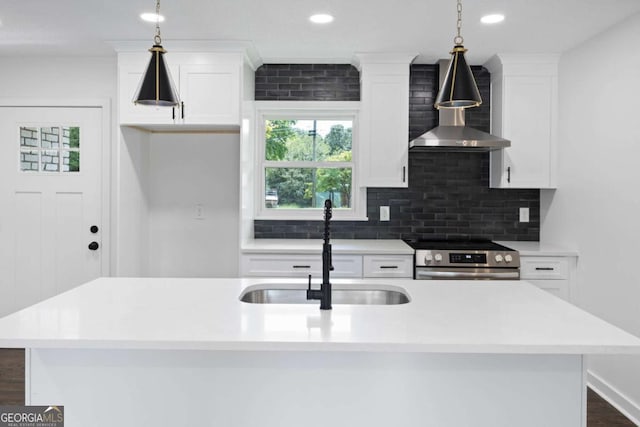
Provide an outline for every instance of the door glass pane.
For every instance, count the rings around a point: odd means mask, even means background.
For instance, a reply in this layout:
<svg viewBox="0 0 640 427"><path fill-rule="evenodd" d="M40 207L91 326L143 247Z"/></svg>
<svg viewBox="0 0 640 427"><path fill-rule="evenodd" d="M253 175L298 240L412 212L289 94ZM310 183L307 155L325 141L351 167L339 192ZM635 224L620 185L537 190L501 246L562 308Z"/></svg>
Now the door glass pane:
<svg viewBox="0 0 640 427"><path fill-rule="evenodd" d="M59 148L60 144L60 128L56 127L43 127L40 129L41 133L41 147L44 149Z"/></svg>
<svg viewBox="0 0 640 427"><path fill-rule="evenodd" d="M41 171L48 172L59 172L59 152L55 150L46 150L42 151L41 158Z"/></svg>
<svg viewBox="0 0 640 427"><path fill-rule="evenodd" d="M39 151L29 150L31 151L20 151L20 171L33 171L37 172L39 169Z"/></svg>
<svg viewBox="0 0 640 427"><path fill-rule="evenodd" d="M20 131L20 171L61 172L80 172L80 127L66 126L41 126L33 127L21 126Z"/></svg>
<svg viewBox="0 0 640 427"><path fill-rule="evenodd" d="M62 153L63 159L63 166L62 168L63 172L80 172L80 153L76 151L65 151Z"/></svg>
<svg viewBox="0 0 640 427"><path fill-rule="evenodd" d="M37 128L29 127L20 127L20 147L38 147L38 133Z"/></svg>
<svg viewBox="0 0 640 427"><path fill-rule="evenodd" d="M63 148L80 148L80 136L79 127L62 127L62 140Z"/></svg>

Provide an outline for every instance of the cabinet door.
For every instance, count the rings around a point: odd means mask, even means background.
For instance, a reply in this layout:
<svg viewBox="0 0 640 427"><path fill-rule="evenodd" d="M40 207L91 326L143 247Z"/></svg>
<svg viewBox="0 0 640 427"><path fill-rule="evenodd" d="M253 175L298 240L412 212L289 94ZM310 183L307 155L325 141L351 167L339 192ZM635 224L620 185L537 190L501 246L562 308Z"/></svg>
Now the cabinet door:
<svg viewBox="0 0 640 427"><path fill-rule="evenodd" d="M409 82L408 75L376 75L368 77L363 81L362 126L361 137L362 185L369 187L408 187L408 110L409 106L408 95Z"/></svg>
<svg viewBox="0 0 640 427"><path fill-rule="evenodd" d="M570 285L570 263L568 258L562 257L521 256L521 279L526 280L540 288L553 294L565 300L570 301L571 294Z"/></svg>
<svg viewBox="0 0 640 427"><path fill-rule="evenodd" d="M511 147L491 152L491 186L501 188L554 188L553 164L554 160L553 145L555 120L554 89L554 76L503 76L502 87L492 88L492 97L502 101L500 118L493 117L495 133L511 141Z"/></svg>
<svg viewBox="0 0 640 427"><path fill-rule="evenodd" d="M119 80L118 84L119 102L119 120L121 124L174 124L174 116L179 114L178 109L173 110L171 107L160 107L140 105L134 105L133 100L144 73L148 64L149 57L146 62L140 61L140 64L128 64L119 67ZM170 72L174 81L178 75L178 68L169 64Z"/></svg>
<svg viewBox="0 0 640 427"><path fill-rule="evenodd" d="M239 124L240 104L240 69L238 64L218 64L214 65L180 65L180 95L184 105L181 117L184 123L223 124Z"/></svg>

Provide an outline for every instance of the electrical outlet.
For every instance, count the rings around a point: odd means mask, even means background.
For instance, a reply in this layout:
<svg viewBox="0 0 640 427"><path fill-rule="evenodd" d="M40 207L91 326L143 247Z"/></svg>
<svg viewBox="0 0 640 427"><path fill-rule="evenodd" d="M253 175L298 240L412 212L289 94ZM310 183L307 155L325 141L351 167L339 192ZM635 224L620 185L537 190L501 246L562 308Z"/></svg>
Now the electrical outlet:
<svg viewBox="0 0 640 427"><path fill-rule="evenodd" d="M522 222L529 222L529 208L527 207L521 207L523 208L519 208L519 221Z"/></svg>
<svg viewBox="0 0 640 427"><path fill-rule="evenodd" d="M380 221L390 221L390 213L389 206L380 206Z"/></svg>
<svg viewBox="0 0 640 427"><path fill-rule="evenodd" d="M196 204L195 209L195 219L205 219L205 210L203 205L201 204Z"/></svg>

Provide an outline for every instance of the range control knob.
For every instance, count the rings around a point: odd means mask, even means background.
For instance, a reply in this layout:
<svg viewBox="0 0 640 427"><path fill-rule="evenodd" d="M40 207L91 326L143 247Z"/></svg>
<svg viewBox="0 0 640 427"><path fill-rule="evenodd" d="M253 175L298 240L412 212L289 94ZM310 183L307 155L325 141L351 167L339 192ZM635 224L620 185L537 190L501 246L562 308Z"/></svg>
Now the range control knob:
<svg viewBox="0 0 640 427"><path fill-rule="evenodd" d="M442 255L440 253L436 253L434 257L436 262L441 262L442 260Z"/></svg>
<svg viewBox="0 0 640 427"><path fill-rule="evenodd" d="M425 262L428 263L432 262L433 260L433 255L431 253L427 253L425 256Z"/></svg>
<svg viewBox="0 0 640 427"><path fill-rule="evenodd" d="M510 254L506 254L508 255L505 255L504 259L506 263L509 263L513 261L513 259L511 255Z"/></svg>
<svg viewBox="0 0 640 427"><path fill-rule="evenodd" d="M495 260L497 263L501 263L503 260L503 256L501 254L497 254L496 256L495 254Z"/></svg>

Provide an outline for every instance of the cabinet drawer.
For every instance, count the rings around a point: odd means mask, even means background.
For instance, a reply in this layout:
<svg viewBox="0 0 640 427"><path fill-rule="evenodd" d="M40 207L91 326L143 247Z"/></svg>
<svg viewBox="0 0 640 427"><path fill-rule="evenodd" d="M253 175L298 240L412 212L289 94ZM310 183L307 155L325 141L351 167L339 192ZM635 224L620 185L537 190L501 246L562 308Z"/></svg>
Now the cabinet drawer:
<svg viewBox="0 0 640 427"><path fill-rule="evenodd" d="M539 288L559 297L569 302L570 298L569 285L569 280L529 280L529 282L533 284Z"/></svg>
<svg viewBox="0 0 640 427"><path fill-rule="evenodd" d="M521 257L521 279L535 279L558 280L568 279L568 261L566 258L548 257Z"/></svg>
<svg viewBox="0 0 640 427"><path fill-rule="evenodd" d="M257 277L305 277L310 274L315 277L321 277L322 273L322 255L258 255L247 255L243 256L243 275ZM362 277L362 256L333 255L332 262L334 269L331 273L331 277L346 277L357 278Z"/></svg>
<svg viewBox="0 0 640 427"><path fill-rule="evenodd" d="M371 255L365 255L363 258L363 277L384 277L407 278L413 278L413 255L383 255L379 256Z"/></svg>

